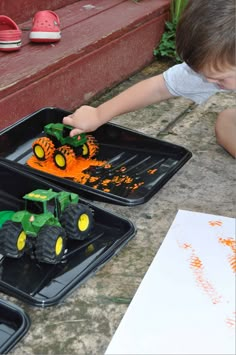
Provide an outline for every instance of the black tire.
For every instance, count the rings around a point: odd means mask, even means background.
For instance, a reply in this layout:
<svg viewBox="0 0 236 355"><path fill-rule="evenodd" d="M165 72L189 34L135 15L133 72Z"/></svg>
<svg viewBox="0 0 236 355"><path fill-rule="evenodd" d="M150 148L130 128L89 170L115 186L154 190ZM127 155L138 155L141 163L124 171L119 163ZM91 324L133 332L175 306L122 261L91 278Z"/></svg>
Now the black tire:
<svg viewBox="0 0 236 355"><path fill-rule="evenodd" d="M89 235L94 224L94 220L92 211L89 207L81 204L70 204L65 210L61 218L61 223L65 230L67 235L70 239L82 240L86 239Z"/></svg>
<svg viewBox="0 0 236 355"><path fill-rule="evenodd" d="M88 147L89 151L89 157L90 159L97 155L97 154L99 150L98 143L93 136L89 135L87 135L87 143L86 143Z"/></svg>
<svg viewBox="0 0 236 355"><path fill-rule="evenodd" d="M59 169L64 170L70 166L75 160L75 155L74 151L71 147L67 146L63 146L57 149L56 149L53 155L53 159L55 164Z"/></svg>
<svg viewBox="0 0 236 355"><path fill-rule="evenodd" d="M5 222L0 230L0 254L14 258L19 258L24 254L26 245L26 241L27 237L25 233L22 228L21 224L16 222L8 221L6 222Z"/></svg>
<svg viewBox="0 0 236 355"><path fill-rule="evenodd" d="M55 264L60 262L64 254L66 241L66 237L64 229L60 227L56 226L45 226L41 228L38 234L35 246L35 255L38 261L51 264Z"/></svg>
<svg viewBox="0 0 236 355"><path fill-rule="evenodd" d="M50 138L46 137L41 137L34 141L33 145L32 146L34 154L38 160L43 161L47 160L48 158L52 156L55 149L55 148L54 144Z"/></svg>

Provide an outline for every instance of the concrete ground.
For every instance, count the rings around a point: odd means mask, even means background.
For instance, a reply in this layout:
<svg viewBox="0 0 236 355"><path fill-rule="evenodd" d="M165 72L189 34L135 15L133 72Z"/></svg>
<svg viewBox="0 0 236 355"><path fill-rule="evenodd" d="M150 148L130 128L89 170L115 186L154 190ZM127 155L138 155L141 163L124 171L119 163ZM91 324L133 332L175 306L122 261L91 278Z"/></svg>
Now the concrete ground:
<svg viewBox="0 0 236 355"><path fill-rule="evenodd" d="M15 355L32 354L61 354L100 355L104 353L108 345L139 285L168 231L173 221L178 209L188 210L231 217L235 217L236 207L236 161L216 143L214 132L214 123L218 112L230 106L236 107L236 99L235 94L220 94L210 98L208 102L198 107L189 100L179 98L151 106L137 112L123 115L113 121L124 126L172 143L183 146L192 152L193 156L168 182L150 201L143 205L132 207L124 207L101 203L96 203L99 207L104 208L131 220L137 226L137 234L116 257L112 258L105 266L70 295L61 305L44 309L31 307L1 293L0 297L12 301L22 307L29 315L32 322L30 330L26 335L10 353ZM166 64L160 64L155 62L142 71L110 91L93 104L98 104L138 81L158 73L164 69Z"/></svg>

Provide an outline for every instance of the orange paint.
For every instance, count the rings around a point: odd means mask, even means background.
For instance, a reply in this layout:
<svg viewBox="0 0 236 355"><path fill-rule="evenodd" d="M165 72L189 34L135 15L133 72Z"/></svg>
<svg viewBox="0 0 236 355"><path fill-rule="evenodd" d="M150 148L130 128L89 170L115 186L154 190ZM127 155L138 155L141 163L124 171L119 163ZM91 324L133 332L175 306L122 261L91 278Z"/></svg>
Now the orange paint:
<svg viewBox="0 0 236 355"><path fill-rule="evenodd" d="M231 268L234 273L236 273L236 255L230 255L232 256L228 256L228 260Z"/></svg>
<svg viewBox="0 0 236 355"><path fill-rule="evenodd" d="M236 318L236 312L233 312L233 315L227 318L226 319L226 323L229 328L235 328Z"/></svg>
<svg viewBox="0 0 236 355"><path fill-rule="evenodd" d="M230 238L224 239L219 237L218 240L220 243L226 246L229 246L233 253L236 253L236 240L232 238Z"/></svg>
<svg viewBox="0 0 236 355"><path fill-rule="evenodd" d="M232 254L228 255L228 260L231 268L234 273L236 273L236 240L232 238L228 238L226 239L219 237L218 240L221 244L230 248L232 252Z"/></svg>
<svg viewBox="0 0 236 355"><path fill-rule="evenodd" d="M112 186L116 186L125 185L126 188L130 190L135 190L145 183L144 182L134 183L132 178L127 175L116 175L111 178L103 177L104 172L99 176L93 176L88 173L89 169L93 167L99 166L105 169L111 168L111 165L105 161L101 161L94 159L86 159L82 157L75 158L66 169L59 169L55 164L52 157L48 158L47 160L43 161L38 160L34 155L28 159L27 164L31 167L35 169L40 170L59 177L64 178L70 179L78 183L91 185L95 189L100 189L106 192L110 192L112 187ZM119 171L125 172L126 168L124 165Z"/></svg>
<svg viewBox="0 0 236 355"><path fill-rule="evenodd" d="M185 243L181 246L179 246L185 249L192 248L191 244L187 243Z"/></svg>
<svg viewBox="0 0 236 355"><path fill-rule="evenodd" d="M216 226L222 226L223 222L222 224L222 221L209 221L208 224L213 227Z"/></svg>
<svg viewBox="0 0 236 355"><path fill-rule="evenodd" d="M199 258L199 257L193 255L191 258L190 266L194 268L201 269L203 268L203 265L200 259Z"/></svg>
<svg viewBox="0 0 236 355"><path fill-rule="evenodd" d="M152 175L157 172L157 169L151 169L147 171L150 175Z"/></svg>
<svg viewBox="0 0 236 355"><path fill-rule="evenodd" d="M178 243L179 247L186 250L190 251L189 266L193 273L197 284L204 292L206 294L207 294L213 304L217 304L221 302L222 300L222 296L218 295L217 292L214 287L207 278L204 272L204 266L202 260L196 255L195 251L189 243L184 243L182 244Z"/></svg>

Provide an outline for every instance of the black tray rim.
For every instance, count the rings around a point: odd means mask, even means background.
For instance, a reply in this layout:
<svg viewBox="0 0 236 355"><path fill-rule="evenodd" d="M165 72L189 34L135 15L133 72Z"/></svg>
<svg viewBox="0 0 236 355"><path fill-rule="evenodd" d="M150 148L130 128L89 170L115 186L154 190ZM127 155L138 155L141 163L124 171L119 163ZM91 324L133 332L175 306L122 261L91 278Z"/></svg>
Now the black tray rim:
<svg viewBox="0 0 236 355"><path fill-rule="evenodd" d="M12 350L17 343L23 338L28 331L31 325L31 321L29 316L28 315L23 309L9 301L6 301L2 299L0 299L0 305L4 307L6 310L10 310L15 312L21 319L21 325L19 329L15 332L9 340L3 344L0 344L0 354L6 354L11 350Z"/></svg>

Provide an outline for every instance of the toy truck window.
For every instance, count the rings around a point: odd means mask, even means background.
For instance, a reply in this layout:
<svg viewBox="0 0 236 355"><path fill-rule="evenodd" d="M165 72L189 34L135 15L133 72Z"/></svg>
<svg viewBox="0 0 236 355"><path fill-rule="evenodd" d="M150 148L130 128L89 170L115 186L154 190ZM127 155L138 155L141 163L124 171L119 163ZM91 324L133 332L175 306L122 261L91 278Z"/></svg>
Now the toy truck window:
<svg viewBox="0 0 236 355"><path fill-rule="evenodd" d="M43 206L44 205L40 202L28 200L26 200L26 210L31 213L34 214L40 214L44 213Z"/></svg>
<svg viewBox="0 0 236 355"><path fill-rule="evenodd" d="M47 208L48 212L50 212L54 215L56 215L56 209L55 200L54 198L52 199L47 202Z"/></svg>
<svg viewBox="0 0 236 355"><path fill-rule="evenodd" d="M67 127L63 127L62 135L64 139L65 138L69 136L71 130Z"/></svg>

